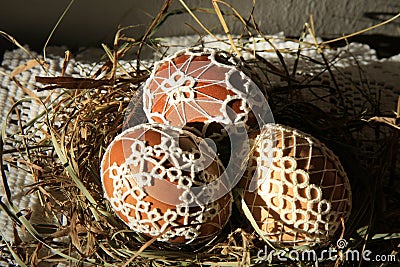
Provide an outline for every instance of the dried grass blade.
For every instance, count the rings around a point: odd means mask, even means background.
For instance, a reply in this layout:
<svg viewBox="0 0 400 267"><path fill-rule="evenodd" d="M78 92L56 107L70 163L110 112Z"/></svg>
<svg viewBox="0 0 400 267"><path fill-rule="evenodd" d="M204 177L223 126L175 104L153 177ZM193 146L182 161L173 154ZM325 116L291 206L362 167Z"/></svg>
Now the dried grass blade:
<svg viewBox="0 0 400 267"><path fill-rule="evenodd" d="M20 65L11 71L10 76L11 78L15 77L15 76L20 74L25 71L29 70L36 66L40 64L44 64L45 62L41 60L38 60L32 59L26 62L21 65Z"/></svg>
<svg viewBox="0 0 400 267"><path fill-rule="evenodd" d="M27 231L38 241L48 248L53 253L59 256L72 262L79 262L92 265L93 263L94 265L94 261L90 259L83 260L81 259L77 259L66 254L52 247L51 245L47 244L40 234L39 234L33 226L24 216L20 216L19 218L21 222ZM13 207L15 211L17 211L17 207Z"/></svg>
<svg viewBox="0 0 400 267"><path fill-rule="evenodd" d="M29 96L35 99L35 101L40 103L39 98L33 91L26 87L27 86L22 85L20 81L14 77L12 77L12 79L16 85L20 88Z"/></svg>
<svg viewBox="0 0 400 267"><path fill-rule="evenodd" d="M267 244L275 250L277 249L266 239L266 238L262 231L258 226L258 225L253 216L243 197L241 197L240 200L240 204L243 211L246 217L250 222L251 225L261 239ZM299 265L304 267L307 265L301 261L299 261ZM286 251L285 256L288 256L288 254Z"/></svg>
<svg viewBox="0 0 400 267"><path fill-rule="evenodd" d="M17 218L18 218L18 220L31 235L33 237L38 241L43 244L50 249L54 253L63 257L67 257L75 261L79 261L78 260L68 256L57 250L48 245L37 231L27 219L23 216L19 210L15 205L11 204L10 205L10 212L12 213L12 217Z"/></svg>
<svg viewBox="0 0 400 267"><path fill-rule="evenodd" d="M63 77L52 77L36 76L35 78L36 82L44 84L48 84L50 85L43 88L38 88L37 91L50 90L59 88L72 89L87 89L98 88L98 87L111 84L111 80L107 79L100 79L100 80L88 78Z"/></svg>
<svg viewBox="0 0 400 267"><path fill-rule="evenodd" d="M3 156L4 146L3 133L0 133L0 172L1 172L3 188L4 188L6 196L8 203L12 203L12 197L10 187L9 187L7 178L3 162ZM6 130L3 129L5 128L5 124L4 122L2 132Z"/></svg>
<svg viewBox="0 0 400 267"><path fill-rule="evenodd" d="M23 98L14 103L8 111L3 122L1 126L0 139L0 171L2 178L2 182L5 190L6 196L8 203L12 204L11 193L11 191L8 185L8 183L6 173L4 167L3 161L4 143L4 139L6 136L7 121L8 119L11 115L14 110L20 105L25 102L29 102L32 100L38 100L38 98L34 98L28 97L27 98Z"/></svg>
<svg viewBox="0 0 400 267"><path fill-rule="evenodd" d="M18 106L25 102L28 102L35 99L36 98L27 97L25 98L20 99L13 104L9 109L7 113L3 122L2 121L1 138L4 139L6 135L7 124L7 120L11 115L14 110Z"/></svg>
<svg viewBox="0 0 400 267"><path fill-rule="evenodd" d="M243 209L244 214L249 221L251 225L256 232L262 240L270 246L275 249L273 245L266 239L264 234L260 228L258 227L257 223L254 218L251 212L243 198L240 199L240 204L242 211Z"/></svg>
<svg viewBox="0 0 400 267"><path fill-rule="evenodd" d="M106 254L107 255L113 259L117 261L122 261L122 259L109 250L104 244L105 243L98 243L98 244L102 251L104 251ZM124 256L126 255L121 255Z"/></svg>
<svg viewBox="0 0 400 267"><path fill-rule="evenodd" d="M367 120L369 122L376 122L385 124L395 128L399 130L400 130L400 125L395 124L397 123L397 122L396 118L384 117L379 117L375 116Z"/></svg>
<svg viewBox="0 0 400 267"><path fill-rule="evenodd" d="M8 249L8 250L11 254L17 265L23 267L27 267L27 266L19 256L13 249L11 245L7 242L2 232L0 231L1 238L2 240L6 245Z"/></svg>
<svg viewBox="0 0 400 267"><path fill-rule="evenodd" d="M78 218L77 219L78 214L77 212L73 212L71 220L71 224L69 228L69 235L71 242L79 252L80 253L82 254L83 252L82 246L81 246L79 237L78 236L77 224Z"/></svg>
<svg viewBox="0 0 400 267"><path fill-rule="evenodd" d="M144 44L146 40L152 33L155 27L157 27L162 19L164 15L167 11L172 2L172 0L165 0L162 7L161 7L160 11L159 11L149 27L148 27L139 44L137 54L136 52L137 58L137 64L136 68L139 69L140 67L140 54L142 50Z"/></svg>
<svg viewBox="0 0 400 267"><path fill-rule="evenodd" d="M2 200L2 198L0 195L0 209L7 214L9 218L11 218L16 225L21 226L21 222L19 220L18 216L16 216Z"/></svg>
<svg viewBox="0 0 400 267"><path fill-rule="evenodd" d="M66 52L65 50L65 54L62 66L62 71L61 76L64 76L69 62L71 58L71 53L68 49Z"/></svg>
<svg viewBox="0 0 400 267"><path fill-rule="evenodd" d="M34 55L27 49L16 40L15 38L3 31L0 31L0 35L2 36L8 40L19 48L31 58L35 60L41 65L43 70L47 73L48 72L45 64L41 63L44 62Z"/></svg>
<svg viewBox="0 0 400 267"><path fill-rule="evenodd" d="M62 20L65 16L71 7L75 0L70 0L69 4L67 6L60 17L58 19L55 25L51 31L44 45L43 50L43 56L46 61L46 49L48 44L54 33L58 27Z"/></svg>
<svg viewBox="0 0 400 267"><path fill-rule="evenodd" d="M299 38L298 47L297 51L296 52L296 57L293 66L292 75L291 75L293 79L296 75L297 69L300 58L300 57L302 46L303 41L307 34L307 29L306 25L304 25L303 30Z"/></svg>
<svg viewBox="0 0 400 267"><path fill-rule="evenodd" d="M321 43L323 45L339 41L347 39L354 36L359 35L366 32L380 27L384 25L392 22L400 17L400 13L398 13L398 14L387 20L373 26L347 35L334 39L326 41Z"/></svg>
<svg viewBox="0 0 400 267"><path fill-rule="evenodd" d="M109 61L113 64L114 62L114 54L109 47L105 44L101 44L103 49L105 52L107 56Z"/></svg>
<svg viewBox="0 0 400 267"><path fill-rule="evenodd" d="M211 36L215 39L223 43L227 43L226 42L222 40L215 35L208 29L204 25L196 16L193 12L187 5L184 0L179 0L179 1L182 5L196 22L207 34Z"/></svg>
<svg viewBox="0 0 400 267"><path fill-rule="evenodd" d="M81 191L91 204L95 207L97 206L97 203L93 197L89 192L82 182L79 178L77 174L70 164L66 156L59 145L56 137L53 130L49 124L49 129L51 136L51 140L56 153L67 172L73 180L76 185Z"/></svg>
<svg viewBox="0 0 400 267"><path fill-rule="evenodd" d="M400 233L384 233L382 234L374 234L371 239L372 240L376 240L380 239L387 240L400 239Z"/></svg>
<svg viewBox="0 0 400 267"><path fill-rule="evenodd" d="M121 267L126 267L136 258L147 248L152 244L161 236L167 232L171 230L172 227L169 227L166 229L161 233L157 236L153 237L152 239L148 241L140 247L140 248L128 261Z"/></svg>
<svg viewBox="0 0 400 267"><path fill-rule="evenodd" d="M157 237L155 237L153 238L145 243L146 244L143 244L137 252L123 265L121 266L124 267L128 267L131 262L135 259L147 248L157 240Z"/></svg>
<svg viewBox="0 0 400 267"><path fill-rule="evenodd" d="M239 57L242 57L242 55L240 51L237 48L234 42L228 26L224 18L219 6L217 2L223 2L221 1L213 0L212 3L222 26L227 36L231 46L235 52Z"/></svg>

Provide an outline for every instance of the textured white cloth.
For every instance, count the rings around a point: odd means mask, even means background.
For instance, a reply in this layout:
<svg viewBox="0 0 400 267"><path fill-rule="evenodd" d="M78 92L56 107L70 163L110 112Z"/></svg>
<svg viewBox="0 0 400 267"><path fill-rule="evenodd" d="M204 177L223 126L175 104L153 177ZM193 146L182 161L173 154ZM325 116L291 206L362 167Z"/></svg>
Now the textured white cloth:
<svg viewBox="0 0 400 267"><path fill-rule="evenodd" d="M366 45L351 43L348 47L324 50L325 55L332 64L332 68L337 74L337 83L344 93L346 103L357 113L371 106L365 99L365 90L369 91L369 95L374 97L374 101L379 101L382 114L390 116L396 108L397 99L400 94L400 55L386 59L378 60L375 52ZM3 122L13 103L26 96L26 93L22 90L8 77L12 71L32 58L20 49L5 52L0 69L0 122ZM8 182L12 192L13 201L21 210L30 209L34 212L32 220L35 220L36 211L41 209L39 202L35 195L25 195L30 185L34 183L33 178L14 168L9 168L8 173ZM88 49L75 56L70 62L66 71L65 76L85 77L93 73L99 65L99 60L102 52L97 49ZM49 65L50 75L60 75L64 57L65 47L47 49L47 61ZM194 36L162 38L161 41L169 46L168 54L172 53L179 49L196 44L198 38ZM35 76L49 76L43 68L37 66L16 76L22 84L31 90L35 90ZM40 113L41 107L33 101L26 102L20 115L23 122L29 121ZM12 242L13 238L11 221L6 214L0 211L0 230L6 240ZM301 60L297 69L299 74L304 74L314 77L323 66ZM272 41L277 48L296 52L299 44L289 41L285 41L282 34L278 34ZM254 48L254 44L258 50L272 49L271 45L258 39L248 41L248 48ZM321 62L321 58L312 47L302 47L302 55L317 59ZM229 49L229 45L218 42L212 42L212 37L205 37L205 46ZM276 64L281 66L275 52L261 52L259 54ZM335 105L314 98L313 102L326 111L332 110ZM295 59L295 54L283 53L289 69L291 69ZM16 119L8 123L7 133L17 129ZM331 82L328 74L319 76L316 82ZM271 85L278 85L285 82L271 76ZM4 197L4 190L1 184L0 191ZM250 57L250 54L245 54L244 57ZM39 213L36 218L41 218ZM41 92L45 94L49 92Z"/></svg>

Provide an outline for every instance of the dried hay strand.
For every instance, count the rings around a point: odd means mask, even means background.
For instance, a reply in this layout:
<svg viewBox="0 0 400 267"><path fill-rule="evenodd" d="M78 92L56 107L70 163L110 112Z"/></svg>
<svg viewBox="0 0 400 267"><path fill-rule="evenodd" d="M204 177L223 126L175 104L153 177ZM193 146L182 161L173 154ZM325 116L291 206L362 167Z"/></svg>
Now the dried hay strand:
<svg viewBox="0 0 400 267"><path fill-rule="evenodd" d="M5 193L0 202L1 208L15 224L15 239L12 243L4 240L4 248L19 266L33 266L62 263L73 266L270 266L288 266L337 265L346 262L333 261L327 257L313 261L292 261L287 251L280 255L289 261L280 262L275 259L261 260L257 255L267 245L274 248L261 234L249 210L241 205L241 190L235 190L236 206L230 222L220 235L201 248L189 245L179 248L140 236L127 228L115 215L103 195L99 171L101 158L107 146L122 129L126 113L135 116L129 105L133 98L138 98L138 90L148 76L150 66L141 60L141 52L145 46L164 56L170 48L158 43L153 35L169 16L188 12L205 33L215 38L215 44L225 44L241 61L241 66L264 91L277 121L310 133L324 142L339 155L352 183L354 198L354 212L338 237L349 241L349 249L365 249L367 245L374 247L376 253L397 254L399 233L399 193L394 189L398 182L399 166L395 164L398 148L400 102L393 117L379 113L380 100L363 88L363 84L354 86L362 92L365 108L356 113L337 80L343 74L334 67L335 58L328 58L324 52L330 42L319 42L316 37L313 23L306 24L300 38L292 41L298 44L298 50L278 49L269 37L260 30L252 13L246 19L233 7L224 1L213 1L214 10L206 11L219 17L226 38L215 35L200 22L195 13L203 8L191 8L181 0L183 9L169 11L170 1L166 1L142 38L128 38L123 34L124 28L117 31L113 49L103 46L108 59L91 78L53 77L35 77L39 87L36 93L19 84L29 96L15 102L2 128L0 142L1 174ZM29 211L20 211L13 202L12 191L7 183L7 165L35 178L27 194L39 196L43 211L50 222L31 224ZM42 106L43 112L26 124L21 120L19 108L32 100ZM233 37L225 18L227 14L243 24L243 34ZM129 51L136 51L136 60L127 67L120 64L120 59ZM34 57L32 63L14 72L13 77L17 84L17 74L39 64L46 69L43 60ZM365 151L364 131L373 133L374 151ZM302 63L316 66L317 72L313 75L301 73L299 67ZM272 62L261 55L267 52L274 52L279 62ZM257 41L270 44L270 51L257 49ZM7 127L11 120L15 120L18 128L11 131ZM310 58L305 51L317 51L318 58ZM294 55L294 62L288 64L285 54ZM321 109L321 103L330 103L331 109ZM284 80L285 86L278 86L274 79ZM32 237L26 240L17 229ZM251 223L247 223L238 215L242 213ZM46 97L38 96L40 90L48 93ZM20 46L11 36L1 33L16 44ZM64 67L70 58L67 53ZM205 43L200 35L199 44ZM327 76L330 82L322 83ZM362 66L357 66L360 70L362 77Z"/></svg>

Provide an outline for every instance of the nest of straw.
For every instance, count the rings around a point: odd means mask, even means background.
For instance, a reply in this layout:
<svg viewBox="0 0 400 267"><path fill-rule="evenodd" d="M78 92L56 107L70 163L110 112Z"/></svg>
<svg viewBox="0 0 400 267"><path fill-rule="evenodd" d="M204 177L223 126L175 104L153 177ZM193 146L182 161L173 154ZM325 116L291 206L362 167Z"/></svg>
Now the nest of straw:
<svg viewBox="0 0 400 267"><path fill-rule="evenodd" d="M138 89L148 77L151 66L141 61L141 51L146 45L163 56L169 49L154 41L153 34L169 15L180 13L176 11L168 11L168 0L144 36L137 41L118 32L112 49L105 49L108 59L91 78L54 77L37 77L38 89L48 91L48 97L38 97L34 91L29 94L45 109L38 117L26 124L19 123L19 128L11 133L3 129L1 141L1 170L6 193L1 202L2 208L15 223L15 227L32 238L20 238L21 231L15 230L15 241L4 248L20 266L63 263L72 265L127 266L222 266L313 265L317 262L291 261L260 261L256 253L265 248L265 243L249 223L234 216L219 236L203 247L172 248L153 239L146 239L130 230L115 215L103 195L99 171L101 158L107 146L122 129L126 113L135 116L130 105L132 98L138 98ZM354 212L338 238L343 237L350 242L349 248L364 250L367 244L375 249L375 253L381 252L388 255L396 252L400 232L399 225L399 196L394 188L398 182L399 166L395 164L398 145L399 126L397 117L383 118L378 112L379 101L372 101L367 92L364 99L373 108L358 114L350 113L341 88L336 83L338 73L333 73L330 59L324 56L324 47L319 43L305 43L303 39L293 40L299 44L298 51L283 51L273 48L272 52L276 53L279 63L272 63L261 56L261 52L239 44L247 37L257 36L265 42L271 41L258 29L254 19L244 20L237 11L231 8L229 13L243 23L244 34L234 38L228 33L226 39L217 38L217 42L231 45L231 51L241 58L242 67L264 91L273 112L276 122L295 127L320 139L339 155L352 183ZM50 222L36 224L29 222L30 213L18 210L12 202L12 193L7 183L6 165L11 165L34 177L35 182L26 194L37 195L42 205L42 211ZM301 61L318 66L319 72L312 78L306 74L298 74L296 68ZM376 142L375 151L365 151L361 137L364 131L374 132L370 142ZM134 51L137 60L127 68L121 68L119 61L128 51ZM325 101L326 98L334 101L332 113L324 111L310 100ZM309 58L301 53L304 45L318 51L319 58ZM292 70L286 65L284 53L297 55ZM319 260L319 265L347 264L339 260L333 261L327 257ZM333 86L322 84L318 77L324 75L330 78ZM271 81L271 77L277 77L285 82L286 86L276 86ZM10 113L18 116L19 106L25 101L21 99L13 107ZM223 27L228 27L217 4L214 12L220 17ZM306 27L302 35L310 35L316 40L312 27ZM193 12L182 1L184 9L179 12L188 12L194 16ZM4 143L13 143L13 149L4 149ZM298 97L308 91L309 99ZM240 56L245 53L253 55L246 58ZM234 213L239 214L238 207L234 207Z"/></svg>

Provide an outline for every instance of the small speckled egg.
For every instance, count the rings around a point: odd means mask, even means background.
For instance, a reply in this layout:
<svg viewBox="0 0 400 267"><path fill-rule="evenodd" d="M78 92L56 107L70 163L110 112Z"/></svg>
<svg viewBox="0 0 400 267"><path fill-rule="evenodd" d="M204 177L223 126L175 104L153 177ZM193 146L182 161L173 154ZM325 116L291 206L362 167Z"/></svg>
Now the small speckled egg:
<svg viewBox="0 0 400 267"><path fill-rule="evenodd" d="M351 188L346 174L337 156L321 142L309 135L290 127L276 124L266 124L258 134L253 134L252 139L253 147L247 170L240 184L245 187L243 198L264 236L271 242L279 246L321 245L329 240L341 226L342 218L345 222L351 211Z"/></svg>
<svg viewBox="0 0 400 267"><path fill-rule="evenodd" d="M134 231L149 237L156 237L161 241L177 244L197 244L215 237L228 221L231 213L232 197L231 193L222 195L213 202L207 202L213 195L219 193L225 185L207 186L218 178L223 172L223 168L217 157L213 157L212 151L204 143L200 144L199 138L187 131L167 125L151 124L140 124L126 130L116 137L106 150L101 163L101 178L105 195L117 215Z"/></svg>

